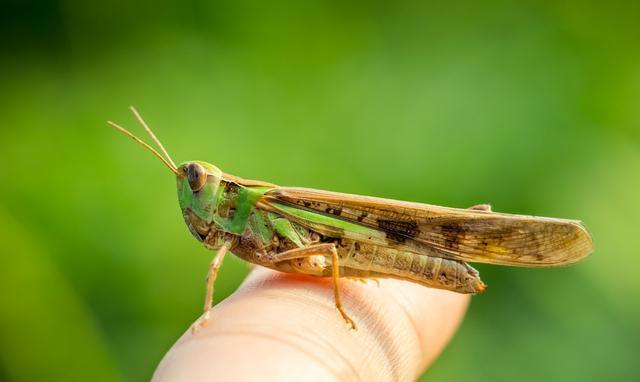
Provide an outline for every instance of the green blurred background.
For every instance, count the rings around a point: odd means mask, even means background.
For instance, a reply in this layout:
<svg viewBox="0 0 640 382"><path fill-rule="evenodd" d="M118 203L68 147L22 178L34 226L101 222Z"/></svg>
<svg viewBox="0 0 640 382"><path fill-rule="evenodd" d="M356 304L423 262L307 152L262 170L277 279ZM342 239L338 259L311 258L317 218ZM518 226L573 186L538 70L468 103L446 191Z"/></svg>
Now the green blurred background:
<svg viewBox="0 0 640 382"><path fill-rule="evenodd" d="M0 381L73 380L135 381L148 379L166 350L200 313L206 269L211 255L189 235L179 213L173 176L155 158L104 124L110 118L140 133L127 107L136 104L176 160L199 159L210 161L230 173L271 182L461 207L489 201L497 211L582 219L591 230L597 252L579 265L563 269L535 270L479 266L490 291L474 298L468 316L452 344L422 379L448 381L639 380L640 335L640 223L640 9L637 2L414 1L274 1L159 1L136 4L121 0L105 2L9 0L0 15L0 157L4 166L0 172ZM225 297L239 285L248 268L238 260L228 257L219 279L216 300Z"/></svg>

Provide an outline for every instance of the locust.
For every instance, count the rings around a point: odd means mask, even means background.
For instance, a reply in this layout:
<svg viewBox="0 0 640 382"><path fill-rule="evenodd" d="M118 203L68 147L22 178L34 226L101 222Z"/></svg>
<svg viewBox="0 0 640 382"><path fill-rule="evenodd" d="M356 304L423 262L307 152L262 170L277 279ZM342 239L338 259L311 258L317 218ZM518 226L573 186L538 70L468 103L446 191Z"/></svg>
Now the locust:
<svg viewBox="0 0 640 382"><path fill-rule="evenodd" d="M347 324L356 330L356 324L345 311L340 298L340 278L392 278L459 293L472 294L483 292L486 288L477 270L470 266L469 262L525 267L553 267L575 263L590 254L593 249L591 236L581 221L492 212L490 205L482 204L467 208L454 208L296 187L282 187L263 181L245 179L225 173L213 164L196 160L175 164L164 147L133 106L133 114L162 153L121 126L109 121L110 125L149 150L176 176L178 199L183 218L191 234L207 248L216 252L208 269L204 312L199 325L206 325L213 302L214 283L226 253L231 253L249 263L282 272L331 278L336 309Z"/></svg>

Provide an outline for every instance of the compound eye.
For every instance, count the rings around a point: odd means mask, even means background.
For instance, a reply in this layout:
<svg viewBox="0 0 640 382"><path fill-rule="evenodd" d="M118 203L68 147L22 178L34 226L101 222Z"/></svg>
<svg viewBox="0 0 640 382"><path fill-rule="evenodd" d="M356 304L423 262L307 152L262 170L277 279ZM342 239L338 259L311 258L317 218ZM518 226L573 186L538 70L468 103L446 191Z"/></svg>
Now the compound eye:
<svg viewBox="0 0 640 382"><path fill-rule="evenodd" d="M205 184L207 179L207 175L204 168L200 164L194 163L190 163L186 169L187 177L190 187L193 192L197 192L203 188Z"/></svg>

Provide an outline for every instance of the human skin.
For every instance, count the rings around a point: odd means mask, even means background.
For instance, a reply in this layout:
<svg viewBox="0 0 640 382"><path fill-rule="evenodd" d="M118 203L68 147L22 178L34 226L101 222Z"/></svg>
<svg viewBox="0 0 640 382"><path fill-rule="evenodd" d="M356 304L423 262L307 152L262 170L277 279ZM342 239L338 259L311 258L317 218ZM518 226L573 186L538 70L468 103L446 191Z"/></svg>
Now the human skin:
<svg viewBox="0 0 640 382"><path fill-rule="evenodd" d="M343 321L335 308L331 280L280 273L257 266L235 293L212 309L208 324L193 333L188 329L166 354L154 373L153 382L176 381L409 381L417 379L443 350L461 322L469 300L468 296L446 291L428 288L409 282L387 279L363 283L353 280L341 279L341 293L345 310L359 327L356 332Z"/></svg>

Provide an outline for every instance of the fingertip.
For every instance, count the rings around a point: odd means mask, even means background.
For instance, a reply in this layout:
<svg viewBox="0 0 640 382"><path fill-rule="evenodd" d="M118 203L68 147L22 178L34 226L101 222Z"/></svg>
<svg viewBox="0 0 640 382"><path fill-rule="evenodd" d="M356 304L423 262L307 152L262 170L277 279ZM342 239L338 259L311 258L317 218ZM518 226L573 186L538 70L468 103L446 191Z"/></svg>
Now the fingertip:
<svg viewBox="0 0 640 382"><path fill-rule="evenodd" d="M231 379L235 381L278 376L278 380L301 380L288 376L301 376L313 369L315 376L323 376L330 380L410 380L416 378L439 354L452 336L461 321L469 301L469 296L424 287L413 283L396 280L381 279L378 286L374 283L363 284L346 280L341 282L341 292L345 310L357 324L358 330L352 330L344 321L335 308L330 280L280 273L256 267L236 293L213 309L209 325L192 335L187 331L163 359L154 376L155 381L179 380L177 376L190 376L182 380Z"/></svg>

